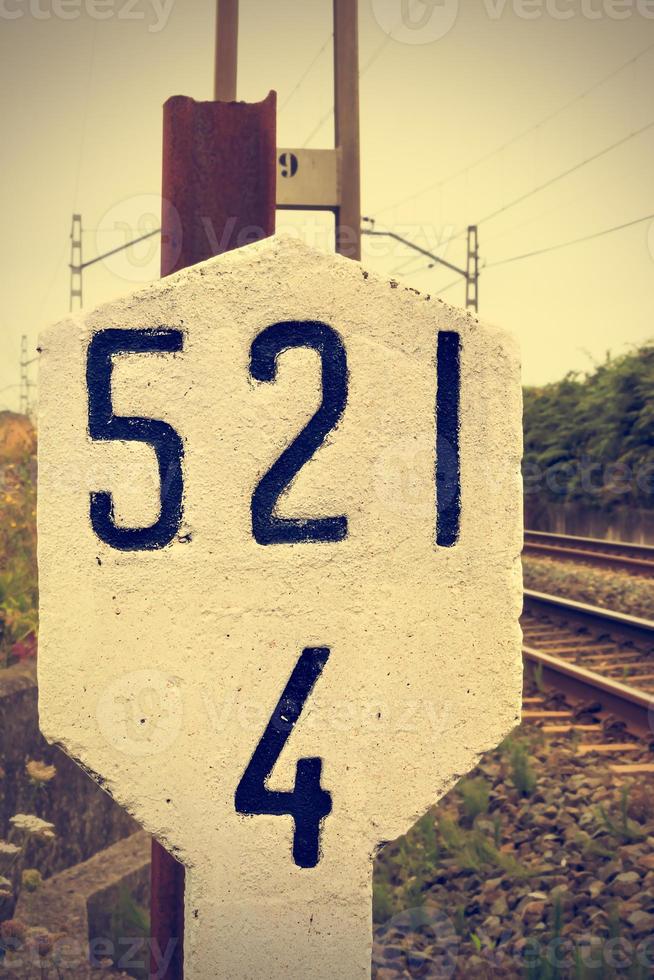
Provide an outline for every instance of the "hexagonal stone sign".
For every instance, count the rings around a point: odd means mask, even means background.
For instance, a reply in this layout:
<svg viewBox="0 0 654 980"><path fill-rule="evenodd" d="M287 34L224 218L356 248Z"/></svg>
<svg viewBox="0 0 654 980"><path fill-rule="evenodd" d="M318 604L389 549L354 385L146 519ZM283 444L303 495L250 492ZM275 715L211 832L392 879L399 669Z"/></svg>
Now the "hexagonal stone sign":
<svg viewBox="0 0 654 980"><path fill-rule="evenodd" d="M109 792L186 864L185 977L358 980L370 976L372 860L377 847L404 832L518 722L520 710L521 404L518 355L508 336L430 297L369 275L358 263L311 250L293 239L273 238L204 263L46 331L42 338L39 436L40 708L43 733L102 779Z"/></svg>

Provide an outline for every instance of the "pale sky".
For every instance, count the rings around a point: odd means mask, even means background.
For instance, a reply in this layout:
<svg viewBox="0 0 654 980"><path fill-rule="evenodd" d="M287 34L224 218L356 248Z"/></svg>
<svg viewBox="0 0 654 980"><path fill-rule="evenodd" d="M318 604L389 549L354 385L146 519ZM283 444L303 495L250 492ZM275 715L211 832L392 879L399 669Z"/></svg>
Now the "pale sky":
<svg viewBox="0 0 654 980"><path fill-rule="evenodd" d="M493 263L654 215L652 168L654 144L654 0L459 0L409 0L415 17L426 25L401 32L402 0L360 0L362 164L363 213L431 249L469 224L480 222L481 317L513 330L522 344L525 383L540 385L654 337L654 218L572 247L490 269ZM27 333L32 350L41 327L67 314L70 221L73 210L83 214L85 259L125 241L125 224L137 235L159 224L162 103L173 94L212 98L214 0L0 0L0 88L3 105L0 260L2 266L0 408L17 408L20 336ZM330 0L241 0L239 99L257 101L275 88L281 104L277 144L301 147L332 105ZM85 306L89 309L158 276L158 246L148 242L134 252L92 267L85 274ZM364 239L364 265L433 294L453 281L449 270L428 270L401 247ZM328 217L279 214L280 228L292 222L311 243L330 248ZM465 241L459 237L440 253L454 264L463 265ZM308 145L333 146L333 128L329 118ZM463 282L443 294L452 303L464 303ZM540 191L529 193L575 166L575 171ZM593 163L576 166L606 149Z"/></svg>

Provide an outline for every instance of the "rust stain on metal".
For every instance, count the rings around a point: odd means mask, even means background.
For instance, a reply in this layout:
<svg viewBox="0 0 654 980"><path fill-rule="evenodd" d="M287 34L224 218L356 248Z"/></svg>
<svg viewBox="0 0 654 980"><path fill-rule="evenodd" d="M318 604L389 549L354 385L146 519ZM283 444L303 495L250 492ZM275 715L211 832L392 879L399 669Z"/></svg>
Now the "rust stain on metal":
<svg viewBox="0 0 654 980"><path fill-rule="evenodd" d="M222 253L272 235L275 229L276 181L276 93L272 92L260 103L197 102L190 97L174 96L165 103L164 114L162 249L162 276L167 275Z"/></svg>

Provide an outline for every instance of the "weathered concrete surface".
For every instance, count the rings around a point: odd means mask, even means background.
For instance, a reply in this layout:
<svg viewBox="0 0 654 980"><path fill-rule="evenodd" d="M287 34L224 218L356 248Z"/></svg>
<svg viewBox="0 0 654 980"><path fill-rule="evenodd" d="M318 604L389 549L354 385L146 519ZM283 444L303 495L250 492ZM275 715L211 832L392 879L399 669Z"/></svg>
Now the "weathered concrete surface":
<svg viewBox="0 0 654 980"><path fill-rule="evenodd" d="M137 829L134 820L115 803L82 769L60 750L48 744L39 730L35 662L30 661L0 670L0 812L0 839L23 840L10 828L9 819L17 813L33 813L55 824L56 839L48 842L31 841L20 861L14 862L9 870L14 886L18 890L22 869L35 867L46 877L87 859L93 854ZM39 789L30 780L25 767L29 760L41 761L57 768L57 775L51 782ZM0 873L7 875L7 870L0 866Z"/></svg>
<svg viewBox="0 0 654 980"><path fill-rule="evenodd" d="M123 977L128 975L100 968L101 962L109 959L126 969L141 961L148 963L148 952L142 942L137 949L132 936L115 934L115 924L111 920L111 913L127 895L139 904L147 905L149 898L150 837L143 832L138 832L102 851L90 859L50 878L35 892L22 894L14 915L27 927L45 930L55 937L52 953L43 961L46 967L59 967L59 976L81 978ZM28 972L20 973L20 962L7 975L28 976Z"/></svg>
<svg viewBox="0 0 654 980"><path fill-rule="evenodd" d="M370 975L372 857L379 842L399 836L519 720L521 665L518 618L521 604L520 385L517 352L507 335L458 310L367 274L357 263L313 251L290 239L270 239L177 274L141 292L49 329L41 340L39 541L41 588L41 721L45 734L104 777L117 799L187 864L186 978L361 979ZM183 353L115 357L112 406L117 415L164 419L184 439L184 519L176 540L159 551L120 552L99 541L89 522L89 492L112 491L118 525L143 528L158 519L159 479L150 447L89 440L85 375L88 343L98 330L164 328L184 331ZM249 347L267 325L288 320L323 321L338 331L347 351L350 395L341 421L278 502L279 516L348 515L349 532L344 541L261 546L251 536L251 498L258 481L321 404L320 375L316 353L302 348L280 353L275 383L255 383L249 376ZM300 869L292 860L293 821L287 816L239 816L234 793L300 655L307 646L328 646L332 654L270 779L271 789L292 790L297 759L318 756L323 760L322 785L331 793L333 809L324 822L318 866ZM458 331L462 342L461 444L462 509L460 541L454 548L435 548L434 539L435 348L438 331Z"/></svg>

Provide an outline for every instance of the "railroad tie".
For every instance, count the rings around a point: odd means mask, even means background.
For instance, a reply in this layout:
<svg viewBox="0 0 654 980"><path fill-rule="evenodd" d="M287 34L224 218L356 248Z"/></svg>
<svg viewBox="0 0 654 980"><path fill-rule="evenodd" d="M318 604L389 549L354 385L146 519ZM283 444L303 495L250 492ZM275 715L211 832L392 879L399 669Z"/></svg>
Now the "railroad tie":
<svg viewBox="0 0 654 980"><path fill-rule="evenodd" d="M598 744L586 743L578 746L576 750L579 756L583 756L596 753L603 755L617 753L622 754L643 751L643 746L637 743L602 743Z"/></svg>
<svg viewBox="0 0 654 980"><path fill-rule="evenodd" d="M633 764L615 764L610 766L610 771L616 775L639 775L654 774L654 763L637 763Z"/></svg>
<svg viewBox="0 0 654 980"><path fill-rule="evenodd" d="M528 710L522 712L522 720L531 721L553 719L568 719L572 718L572 711L540 710Z"/></svg>
<svg viewBox="0 0 654 980"><path fill-rule="evenodd" d="M601 727L599 724L595 725L571 724L565 724L563 725L543 725L541 731L545 734L568 734L574 732L601 733Z"/></svg>

